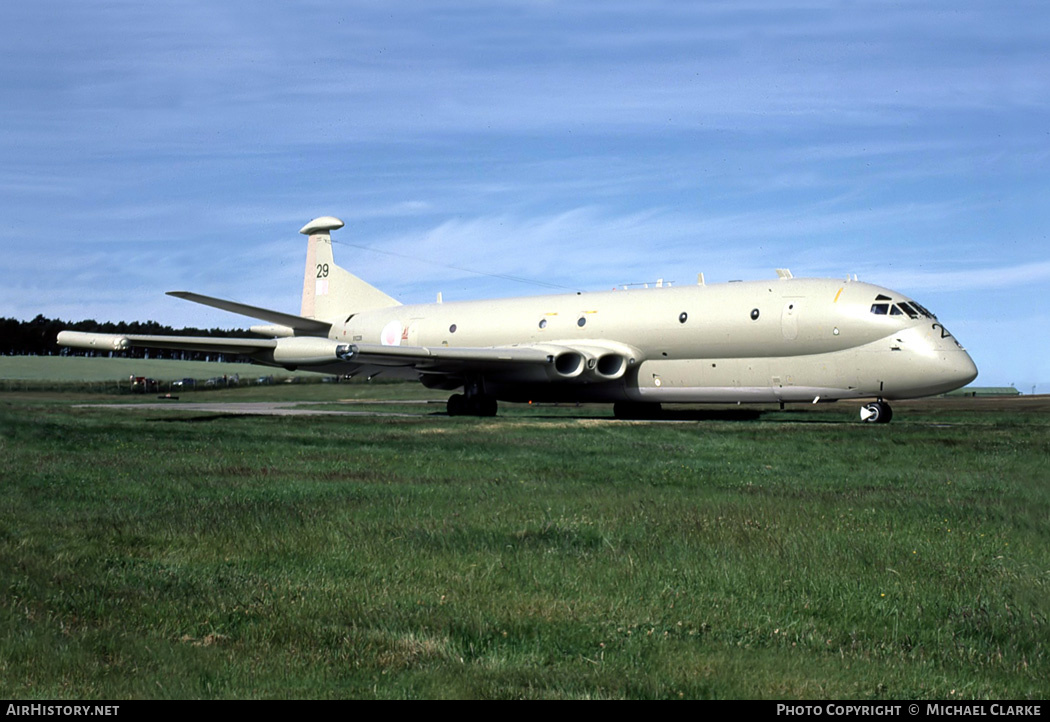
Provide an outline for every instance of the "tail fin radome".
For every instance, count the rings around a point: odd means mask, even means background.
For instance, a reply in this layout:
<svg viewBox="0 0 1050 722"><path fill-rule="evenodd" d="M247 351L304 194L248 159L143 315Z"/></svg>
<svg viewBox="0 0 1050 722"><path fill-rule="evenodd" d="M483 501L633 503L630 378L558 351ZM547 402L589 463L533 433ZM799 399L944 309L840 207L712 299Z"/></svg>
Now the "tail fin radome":
<svg viewBox="0 0 1050 722"><path fill-rule="evenodd" d="M308 236L307 254L302 298L301 315L308 318L331 321L338 317L366 310L401 305L396 300L335 264L333 257L330 232L344 226L343 221L327 215L313 220L301 229L300 233Z"/></svg>

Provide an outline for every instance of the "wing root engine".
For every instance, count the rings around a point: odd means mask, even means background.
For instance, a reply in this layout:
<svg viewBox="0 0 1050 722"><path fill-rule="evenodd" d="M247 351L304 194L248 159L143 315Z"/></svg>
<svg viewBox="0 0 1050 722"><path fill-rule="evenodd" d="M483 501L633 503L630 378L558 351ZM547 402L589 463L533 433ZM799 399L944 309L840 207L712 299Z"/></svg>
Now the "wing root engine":
<svg viewBox="0 0 1050 722"><path fill-rule="evenodd" d="M544 369L546 378L553 381L577 381L581 382L612 381L621 378L631 366L642 359L638 350L624 344L605 341L590 341L585 344L559 342L498 347L397 347L369 344L353 344L346 361L374 366L414 367L422 373L468 373L472 371L503 370L516 366L538 366Z"/></svg>

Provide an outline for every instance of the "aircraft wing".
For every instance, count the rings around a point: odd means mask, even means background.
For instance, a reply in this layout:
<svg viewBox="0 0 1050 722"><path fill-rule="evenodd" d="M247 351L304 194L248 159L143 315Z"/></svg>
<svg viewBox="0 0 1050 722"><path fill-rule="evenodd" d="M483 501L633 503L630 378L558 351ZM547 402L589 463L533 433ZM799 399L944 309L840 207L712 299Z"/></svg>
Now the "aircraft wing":
<svg viewBox="0 0 1050 722"><path fill-rule="evenodd" d="M126 334L110 334L69 331L61 331L56 338L59 345L103 351L119 351L134 347L185 350L248 355L276 348L277 339L257 339Z"/></svg>
<svg viewBox="0 0 1050 722"><path fill-rule="evenodd" d="M423 367L444 364L455 366L462 366L474 363L490 364L511 363L551 363L550 353L540 348L527 346L515 347L468 348L448 347L416 347L388 346L369 344L353 344L351 348L353 361L376 365Z"/></svg>
<svg viewBox="0 0 1050 722"><path fill-rule="evenodd" d="M594 340L585 343L561 342L494 347L458 347L388 346L376 344L351 344L334 339L306 336L260 339L93 333L63 330L56 339L60 345L103 351L120 351L134 347L184 350L245 355L263 364L296 368L302 367L327 373L372 373L386 369L410 370L419 374L460 378L479 373L492 374L507 380L522 381L586 382L615 380L621 377L629 367L643 359L637 349L614 342Z"/></svg>
<svg viewBox="0 0 1050 722"><path fill-rule="evenodd" d="M355 365L457 370L464 370L473 367L510 363L543 364L553 362L549 351L531 347L494 348L400 347L376 345L352 345L314 337L256 339L209 337L96 333L73 331L61 331L56 339L59 345L103 351L121 351L130 348L155 348L250 355L307 346L322 349L318 363L328 364L336 360L333 354L326 353L328 349L340 349L339 360Z"/></svg>
<svg viewBox="0 0 1050 722"><path fill-rule="evenodd" d="M327 336L331 327L331 323L236 302L185 291L168 291L167 295L228 311L233 313L267 321L285 326L302 335L317 336Z"/></svg>

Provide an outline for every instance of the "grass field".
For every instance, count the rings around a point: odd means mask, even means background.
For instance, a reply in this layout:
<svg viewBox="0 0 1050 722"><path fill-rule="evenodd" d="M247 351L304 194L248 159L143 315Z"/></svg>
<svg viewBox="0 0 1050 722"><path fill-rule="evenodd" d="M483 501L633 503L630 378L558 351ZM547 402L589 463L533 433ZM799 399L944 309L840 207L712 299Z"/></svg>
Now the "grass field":
<svg viewBox="0 0 1050 722"><path fill-rule="evenodd" d="M1050 432L1047 399L930 401L896 405L892 425L856 424L852 404L790 410L747 421L616 422L605 408L508 406L497 419L447 418L433 406L405 405L406 418L234 416L216 412L124 411L74 407L60 394L0 393L0 696L48 698L436 697L619 698L1046 699L1050 693ZM361 401L423 398L418 385L320 385L199 392L193 400L307 398L339 408L368 408Z"/></svg>
<svg viewBox="0 0 1050 722"><path fill-rule="evenodd" d="M202 382L210 378L239 375L246 384L261 376L273 376L278 380L295 377L317 379L319 375L303 371L293 372L250 364L122 358L41 356L0 356L0 391L16 390L37 390L50 385L69 387L75 385L89 391L111 393L117 390L130 390L130 377L136 376L149 377L162 381L164 390L168 390L168 382L191 377Z"/></svg>

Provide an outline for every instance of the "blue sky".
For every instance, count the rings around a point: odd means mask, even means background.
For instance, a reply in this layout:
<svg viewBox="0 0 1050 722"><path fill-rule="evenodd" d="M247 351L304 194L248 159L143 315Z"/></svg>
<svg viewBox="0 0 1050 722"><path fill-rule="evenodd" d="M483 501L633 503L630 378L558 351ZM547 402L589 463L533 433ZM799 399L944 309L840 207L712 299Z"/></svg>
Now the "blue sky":
<svg viewBox="0 0 1050 722"><path fill-rule="evenodd" d="M243 326L243 319L162 295L168 290L191 290L297 313L305 243L297 228L318 215L337 215L348 225L334 236L337 261L405 303L535 294L550 289L500 278L509 275L587 291L660 278L685 283L773 277L775 267L789 267L796 276L858 276L914 297L937 314L970 351L982 373L976 383L1050 392L1050 241L1050 6L1043 2L499 2L121 2L15 1L0 6L0 316L154 320L173 325Z"/></svg>

